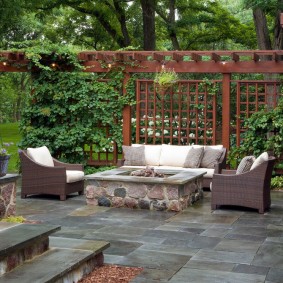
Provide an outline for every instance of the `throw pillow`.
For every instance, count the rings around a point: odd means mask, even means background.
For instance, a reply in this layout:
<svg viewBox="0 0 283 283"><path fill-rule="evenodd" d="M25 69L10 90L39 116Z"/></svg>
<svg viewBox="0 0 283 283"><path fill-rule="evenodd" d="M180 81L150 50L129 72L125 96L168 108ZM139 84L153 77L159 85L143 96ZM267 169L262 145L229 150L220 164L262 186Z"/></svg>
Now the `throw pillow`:
<svg viewBox="0 0 283 283"><path fill-rule="evenodd" d="M139 147L144 146L145 148L145 159L146 165L154 166L158 166L160 163L160 158L162 146L160 145L150 145L132 144L132 147Z"/></svg>
<svg viewBox="0 0 283 283"><path fill-rule="evenodd" d="M217 164L222 154L222 149L215 148L209 147L205 147L203 157L201 161L200 167L203 168L214 168L215 164Z"/></svg>
<svg viewBox="0 0 283 283"><path fill-rule="evenodd" d="M27 148L27 155L34 161L42 165L54 167L54 164L53 159L48 148L45 146L41 146L43 147L33 148Z"/></svg>
<svg viewBox="0 0 283 283"><path fill-rule="evenodd" d="M250 169L251 170L252 170L258 166L266 161L268 161L268 157L269 157L267 152L263 152L260 156L258 156L252 165Z"/></svg>
<svg viewBox="0 0 283 283"><path fill-rule="evenodd" d="M189 151L186 157L184 165L185 168L198 168L200 165L203 155L204 151L204 147L196 147L192 146L192 147Z"/></svg>
<svg viewBox="0 0 283 283"><path fill-rule="evenodd" d="M241 174L249 171L251 167L255 160L255 157L253 156L247 156L243 158L237 168L236 173L237 174Z"/></svg>
<svg viewBox="0 0 283 283"><path fill-rule="evenodd" d="M142 166L146 165L145 158L145 147L143 146L135 147L122 145L124 157L125 160L124 163L125 166Z"/></svg>
<svg viewBox="0 0 283 283"><path fill-rule="evenodd" d="M186 159L186 157L191 148L191 146L179 145L170 145L162 144L160 159L160 160L159 164L162 166L166 166L183 167Z"/></svg>

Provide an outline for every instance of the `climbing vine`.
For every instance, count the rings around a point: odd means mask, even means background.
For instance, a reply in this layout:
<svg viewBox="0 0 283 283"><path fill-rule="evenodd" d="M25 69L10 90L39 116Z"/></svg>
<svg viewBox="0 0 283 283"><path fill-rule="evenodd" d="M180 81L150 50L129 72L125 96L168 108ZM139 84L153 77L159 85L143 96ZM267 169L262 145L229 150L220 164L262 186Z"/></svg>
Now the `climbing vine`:
<svg viewBox="0 0 283 283"><path fill-rule="evenodd" d="M83 73L81 65L72 52L57 50L52 45L52 53L44 52L42 56L41 49L28 50L32 64L30 67L32 71L32 91L29 100L29 104L22 113L22 119L20 124L20 128L23 138L20 145L22 148L46 145L51 151L53 155L61 160L71 162L83 162L88 158L85 154L84 149L86 145L95 144L97 152L103 149L111 149L114 140L120 147L122 142L122 109L125 104L131 104L133 100L131 95L122 95L122 87L123 73L121 69L114 70L105 74L101 75L94 73ZM108 127L109 135L106 134L106 127ZM44 48L43 50L51 50L48 48Z"/></svg>
<svg viewBox="0 0 283 283"><path fill-rule="evenodd" d="M235 163L240 160L243 156L247 155L252 154L256 156L260 155L264 151L271 151L274 156L278 158L278 157L282 156L283 152L283 99L282 96L278 103L277 107L270 111L262 110L252 114L245 122L244 125L247 129L243 134L241 143L240 147L233 147L229 153L228 160L231 164Z"/></svg>

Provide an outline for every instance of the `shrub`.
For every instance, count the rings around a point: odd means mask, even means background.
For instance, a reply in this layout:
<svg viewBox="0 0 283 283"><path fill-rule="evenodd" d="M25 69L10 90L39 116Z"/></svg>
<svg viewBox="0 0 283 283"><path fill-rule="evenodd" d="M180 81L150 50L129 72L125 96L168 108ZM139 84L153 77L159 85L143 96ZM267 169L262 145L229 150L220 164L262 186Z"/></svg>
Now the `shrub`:
<svg viewBox="0 0 283 283"><path fill-rule="evenodd" d="M248 129L244 132L240 147L233 147L229 153L228 160L231 164L235 162L240 160L243 156L252 154L256 156L260 155L264 151L271 151L275 157L279 157L283 152L283 99L281 98L278 103L277 107L270 111L263 110L255 113L249 118L245 121L244 126Z"/></svg>

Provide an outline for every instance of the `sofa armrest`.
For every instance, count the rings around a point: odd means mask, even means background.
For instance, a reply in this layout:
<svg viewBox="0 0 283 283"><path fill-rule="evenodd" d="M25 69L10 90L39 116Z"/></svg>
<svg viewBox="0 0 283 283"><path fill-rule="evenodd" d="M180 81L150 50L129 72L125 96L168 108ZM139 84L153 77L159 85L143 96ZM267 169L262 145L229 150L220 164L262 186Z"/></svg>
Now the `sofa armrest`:
<svg viewBox="0 0 283 283"><path fill-rule="evenodd" d="M61 166L59 167L46 166L38 163L29 158L25 152L20 152L22 179L23 181L27 180L37 182L38 182L39 179L42 185L43 184L48 180L48 184L51 177L52 178L54 179L54 175L56 178L56 182L61 183L67 182L66 181L66 168Z"/></svg>
<svg viewBox="0 0 283 283"><path fill-rule="evenodd" d="M68 170L77 170L82 171L84 170L84 166L81 164L77 164L65 163L58 160L54 158L53 157L54 167L65 167L67 171Z"/></svg>
<svg viewBox="0 0 283 283"><path fill-rule="evenodd" d="M226 155L227 151L226 148L223 148L223 150L220 158L218 162L219 163L216 163L214 167L215 171L216 174L220 174L222 171L222 170L226 168Z"/></svg>
<svg viewBox="0 0 283 283"><path fill-rule="evenodd" d="M117 167L120 167L124 165L125 160L123 159L118 159L117 163Z"/></svg>
<svg viewBox="0 0 283 283"><path fill-rule="evenodd" d="M236 174L236 170L234 170L222 169L221 174L230 175L235 175Z"/></svg>

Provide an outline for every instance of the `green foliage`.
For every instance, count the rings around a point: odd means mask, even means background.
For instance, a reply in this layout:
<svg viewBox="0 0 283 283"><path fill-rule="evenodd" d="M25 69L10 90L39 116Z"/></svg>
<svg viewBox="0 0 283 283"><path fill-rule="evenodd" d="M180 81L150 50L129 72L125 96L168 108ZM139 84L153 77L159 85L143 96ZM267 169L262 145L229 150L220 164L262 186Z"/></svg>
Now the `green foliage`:
<svg viewBox="0 0 283 283"><path fill-rule="evenodd" d="M78 60L77 55L77 49L75 46L71 46L53 43L46 39L47 40L42 41L38 40L34 40L19 42L15 42L12 46L14 51L21 52L21 51L25 53L26 58L30 60L29 69L33 71L37 70L54 71L59 71L82 70L83 68Z"/></svg>
<svg viewBox="0 0 283 283"><path fill-rule="evenodd" d="M24 109L20 125L20 129L23 139L20 144L21 148L42 146L46 145L54 156L68 162L83 162L88 158L84 154L84 148L85 144L96 144L95 150L100 151L104 149L112 150L114 140L121 147L122 139L122 109L125 104L131 104L132 98L129 96L122 95L122 87L123 73L119 70L113 70L103 75L104 77L91 73L84 73L80 70L76 71L79 62L64 49L60 49L62 54L56 48L54 53L55 57L51 61L61 66L71 66L76 70L72 72L61 72L56 69L54 70L40 60L42 50L38 47L33 49L32 55L29 57L33 63L40 70L33 74L33 91L30 97L29 106ZM42 53L46 55L49 49L44 48ZM109 137L106 131L106 126L109 126Z"/></svg>
<svg viewBox="0 0 283 283"><path fill-rule="evenodd" d="M276 176L272 178L271 181L271 189L283 189L283 176Z"/></svg>
<svg viewBox="0 0 283 283"><path fill-rule="evenodd" d="M19 123L7 123L5 124L0 124L0 136L1 136L4 143L7 142L13 143L9 148L9 152L11 156L10 156L8 168L8 172L17 172L18 170L19 159L18 150L18 143L20 142L21 138L19 131L18 124Z"/></svg>
<svg viewBox="0 0 283 283"><path fill-rule="evenodd" d="M20 216L10 216L2 219L1 218L1 222L17 223L23 223L27 220L24 217Z"/></svg>
<svg viewBox="0 0 283 283"><path fill-rule="evenodd" d="M174 84L178 81L178 76L174 69L166 68L165 67L161 69L161 71L156 73L154 80L154 82L162 88L167 88Z"/></svg>
<svg viewBox="0 0 283 283"><path fill-rule="evenodd" d="M264 151L272 151L275 157L279 157L283 152L283 99L281 98L276 108L270 111L262 110L255 113L249 118L245 121L244 125L247 129L243 135L243 139L241 143L240 147L233 147L229 153L228 160L231 164L235 164L235 161L239 161L243 156L247 155L252 154L256 156L260 155Z"/></svg>
<svg viewBox="0 0 283 283"><path fill-rule="evenodd" d="M102 172L108 170L110 170L116 168L115 166L106 166L95 168L97 167L86 166L84 169L85 175L93 174L98 172Z"/></svg>

